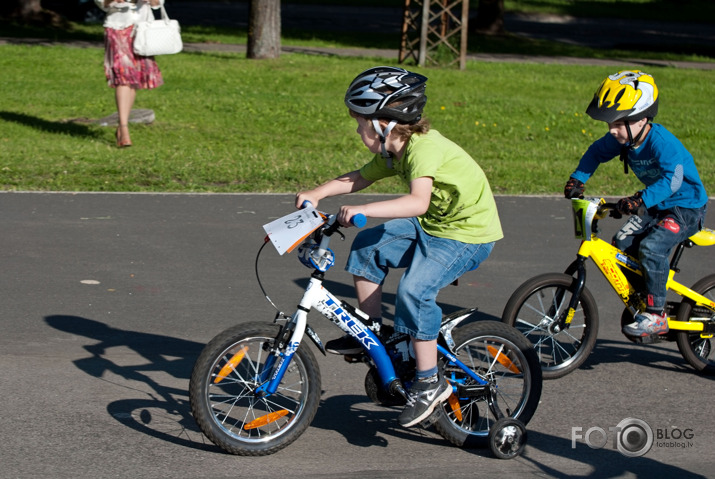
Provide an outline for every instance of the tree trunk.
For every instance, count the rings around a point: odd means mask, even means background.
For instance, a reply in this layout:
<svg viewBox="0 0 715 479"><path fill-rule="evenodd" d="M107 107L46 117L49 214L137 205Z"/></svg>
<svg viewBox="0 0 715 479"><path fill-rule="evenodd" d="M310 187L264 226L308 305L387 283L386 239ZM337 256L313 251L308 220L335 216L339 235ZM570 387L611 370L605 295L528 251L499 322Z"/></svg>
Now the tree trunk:
<svg viewBox="0 0 715 479"><path fill-rule="evenodd" d="M472 31L479 34L488 35L499 35L505 33L504 22L504 0L479 0L476 19L470 25Z"/></svg>
<svg viewBox="0 0 715 479"><path fill-rule="evenodd" d="M4 1L0 0L2 5L0 8L0 16L8 17L12 20L25 24L63 28L68 26L67 21L60 15L55 12L43 9L41 4L41 0L12 0Z"/></svg>
<svg viewBox="0 0 715 479"><path fill-rule="evenodd" d="M0 1L0 13L4 16L10 16L13 18L21 18L39 14L42 9L40 0L7 0L3 1Z"/></svg>
<svg viewBox="0 0 715 479"><path fill-rule="evenodd" d="M22 17L27 17L38 14L42 11L41 2L40 0L19 0L18 2L19 4L17 10L18 14Z"/></svg>
<svg viewBox="0 0 715 479"><path fill-rule="evenodd" d="M281 43L280 39L281 33L280 0L251 0L250 6L247 51L247 57L253 59L274 59L280 57Z"/></svg>

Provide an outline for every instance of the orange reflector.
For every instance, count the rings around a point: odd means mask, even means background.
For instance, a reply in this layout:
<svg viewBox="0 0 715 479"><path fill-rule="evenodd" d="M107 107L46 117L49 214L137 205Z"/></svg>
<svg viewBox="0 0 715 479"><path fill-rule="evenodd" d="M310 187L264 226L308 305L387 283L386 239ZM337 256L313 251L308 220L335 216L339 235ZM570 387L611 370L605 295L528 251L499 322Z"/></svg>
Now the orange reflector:
<svg viewBox="0 0 715 479"><path fill-rule="evenodd" d="M517 366L504 354L499 351L493 346L487 345L487 348L490 354L495 357L498 362L511 371L515 373L520 374L521 372Z"/></svg>
<svg viewBox="0 0 715 479"><path fill-rule="evenodd" d="M270 413L256 419L244 425L244 429L247 430L255 429L266 425L275 421L289 413L286 409Z"/></svg>
<svg viewBox="0 0 715 479"><path fill-rule="evenodd" d="M237 353L233 355L229 361L224 365L218 374L213 381L215 384L220 382L228 376L242 360L246 353L248 349L246 346L243 346Z"/></svg>
<svg viewBox="0 0 715 479"><path fill-rule="evenodd" d="M448 398L448 402L451 408L454 413L457 420L462 421L463 418L461 410L461 407L458 399L454 393L452 393Z"/></svg>

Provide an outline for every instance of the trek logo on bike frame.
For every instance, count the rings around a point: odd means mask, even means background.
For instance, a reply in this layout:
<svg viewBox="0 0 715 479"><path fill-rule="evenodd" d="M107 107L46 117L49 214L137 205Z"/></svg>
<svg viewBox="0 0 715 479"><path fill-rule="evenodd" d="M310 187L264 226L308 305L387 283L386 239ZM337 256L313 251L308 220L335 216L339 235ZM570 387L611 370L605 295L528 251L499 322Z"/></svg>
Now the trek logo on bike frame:
<svg viewBox="0 0 715 479"><path fill-rule="evenodd" d="M341 308L342 307L331 298L327 298L324 302L327 310L332 313L331 321L338 325L343 324L350 330L352 335L363 344L368 351L373 346L377 346L377 342L368 335L366 326L358 320L354 318Z"/></svg>

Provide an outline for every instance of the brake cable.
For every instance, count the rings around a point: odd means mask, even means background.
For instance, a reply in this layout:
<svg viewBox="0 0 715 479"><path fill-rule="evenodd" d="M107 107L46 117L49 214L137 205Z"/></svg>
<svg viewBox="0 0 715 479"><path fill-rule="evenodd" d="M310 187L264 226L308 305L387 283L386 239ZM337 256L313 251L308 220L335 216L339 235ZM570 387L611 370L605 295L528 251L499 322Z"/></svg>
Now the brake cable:
<svg viewBox="0 0 715 479"><path fill-rule="evenodd" d="M284 316L283 312L278 308L268 295L264 287L260 278L258 266L258 261L262 251L263 251L264 247L268 244L270 240L268 236L266 236L263 243L259 249L257 253L254 266L256 278L259 286L263 294L266 299L270 304L278 312L278 316Z"/></svg>

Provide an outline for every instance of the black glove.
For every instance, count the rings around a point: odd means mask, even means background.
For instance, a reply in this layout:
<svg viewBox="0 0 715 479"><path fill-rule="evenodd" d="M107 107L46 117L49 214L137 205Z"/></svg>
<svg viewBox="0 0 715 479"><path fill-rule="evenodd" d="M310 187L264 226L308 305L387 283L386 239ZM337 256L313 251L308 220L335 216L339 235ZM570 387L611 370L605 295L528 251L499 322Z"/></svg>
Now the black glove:
<svg viewBox="0 0 715 479"><path fill-rule="evenodd" d="M618 211L624 214L637 214L640 207L643 206L643 201L641 198L642 193L639 190L634 196L628 197L623 198L618 201L616 207Z"/></svg>
<svg viewBox="0 0 715 479"><path fill-rule="evenodd" d="M570 178L566 184L564 190L564 196L568 199L578 198L582 198L585 189L585 185L580 181L574 178Z"/></svg>

